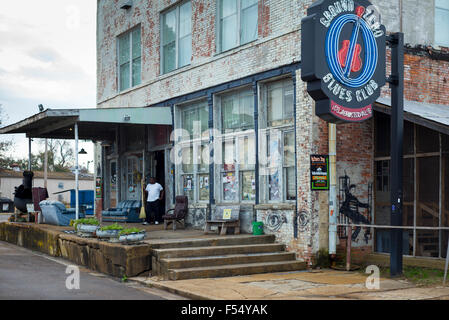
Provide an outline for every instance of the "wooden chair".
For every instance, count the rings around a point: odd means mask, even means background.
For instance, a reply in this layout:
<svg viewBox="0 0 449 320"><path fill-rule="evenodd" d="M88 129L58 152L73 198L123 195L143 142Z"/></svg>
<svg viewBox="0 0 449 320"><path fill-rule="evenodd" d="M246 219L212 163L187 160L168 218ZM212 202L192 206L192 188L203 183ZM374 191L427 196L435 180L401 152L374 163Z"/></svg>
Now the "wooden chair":
<svg viewBox="0 0 449 320"><path fill-rule="evenodd" d="M176 223L178 223L182 224L182 225L185 230L185 218L188 212L188 198L185 196L177 196L175 200L175 208L173 209L168 210L164 216L161 217L164 219L164 229L167 230L168 225L173 222L173 230L176 230ZM169 212L173 212L174 213L170 214L169 213Z"/></svg>
<svg viewBox="0 0 449 320"><path fill-rule="evenodd" d="M212 212L211 216L211 220L207 220L205 228L205 234L211 233L211 226L217 226L218 232L221 235L227 235L227 227L234 227L234 234L240 234L240 220L239 216L240 212L240 206L236 205L217 205Z"/></svg>

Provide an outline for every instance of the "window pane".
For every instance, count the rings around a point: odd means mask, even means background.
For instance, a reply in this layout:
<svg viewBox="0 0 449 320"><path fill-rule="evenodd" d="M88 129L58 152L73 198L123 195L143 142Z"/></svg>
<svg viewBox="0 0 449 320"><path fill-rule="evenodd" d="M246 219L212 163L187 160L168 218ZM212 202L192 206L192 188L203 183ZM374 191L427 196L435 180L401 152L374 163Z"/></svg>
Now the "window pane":
<svg viewBox="0 0 449 320"><path fill-rule="evenodd" d="M204 104L200 107L199 112L199 116L201 124L201 135L204 139L205 138L209 137L209 112L208 105L206 104Z"/></svg>
<svg viewBox="0 0 449 320"><path fill-rule="evenodd" d="M198 153L198 161L197 161L199 165L198 167L198 171L203 172L209 172L209 161L208 156L209 158L209 146L205 144L204 144L200 146Z"/></svg>
<svg viewBox="0 0 449 320"><path fill-rule="evenodd" d="M164 46L165 45L170 43L174 41L176 41L176 9L166 13L163 17L163 36L162 34L163 40L162 42Z"/></svg>
<svg viewBox="0 0 449 320"><path fill-rule="evenodd" d="M191 58L192 52L191 54L192 40L190 35L179 40L179 67L182 67L187 65L191 63Z"/></svg>
<svg viewBox="0 0 449 320"><path fill-rule="evenodd" d="M241 176L242 182L242 195L241 199L247 201L254 201L255 199L255 188L256 190L255 183L255 175L254 171L244 171L246 172L242 172Z"/></svg>
<svg viewBox="0 0 449 320"><path fill-rule="evenodd" d="M270 169L269 182L269 200L272 201L281 201L280 179L279 170L277 169L272 169L271 171Z"/></svg>
<svg viewBox="0 0 449 320"><path fill-rule="evenodd" d="M132 57L133 59L140 58L141 56L141 31L140 27L132 31Z"/></svg>
<svg viewBox="0 0 449 320"><path fill-rule="evenodd" d="M189 146L191 147L186 147L182 149L182 169L183 173L193 173L193 147Z"/></svg>
<svg viewBox="0 0 449 320"><path fill-rule="evenodd" d="M250 129L254 128L254 97L252 92L245 92L240 95L240 127L246 129Z"/></svg>
<svg viewBox="0 0 449 320"><path fill-rule="evenodd" d="M181 67L190 64L191 56L192 39L191 38L191 4L189 1L180 7L180 16L179 39L179 67Z"/></svg>
<svg viewBox="0 0 449 320"><path fill-rule="evenodd" d="M163 59L164 73L168 73L176 68L176 46L175 42L171 42L173 43L167 45L163 47Z"/></svg>
<svg viewBox="0 0 449 320"><path fill-rule="evenodd" d="M294 101L293 97L294 93L293 82L291 81L287 81L284 85L284 119L292 119L293 121L294 111Z"/></svg>
<svg viewBox="0 0 449 320"><path fill-rule="evenodd" d="M222 122L223 132L231 132L240 126L240 115L238 95L231 95L223 96L222 101Z"/></svg>
<svg viewBox="0 0 449 320"><path fill-rule="evenodd" d="M267 109L268 125L273 127L275 121L281 120L283 117L283 90L281 84L273 85L268 87L268 102Z"/></svg>
<svg viewBox="0 0 449 320"><path fill-rule="evenodd" d="M285 172L286 190L286 200L296 200L295 178L295 167L284 168Z"/></svg>
<svg viewBox="0 0 449 320"><path fill-rule="evenodd" d="M258 8L257 4L253 6L242 10L241 17L241 44L244 44L253 40L257 39L258 25Z"/></svg>
<svg viewBox="0 0 449 320"><path fill-rule="evenodd" d="M133 60L133 68L132 70L133 84L131 85L135 86L140 84L141 82L141 59L140 57L138 58Z"/></svg>
<svg viewBox="0 0 449 320"><path fill-rule="evenodd" d="M199 200L206 201L204 200L209 200L209 175L207 174L201 174L197 177L199 177Z"/></svg>
<svg viewBox="0 0 449 320"><path fill-rule="evenodd" d="M255 140L254 136L247 136L240 139L239 148L239 162L240 166L245 168L252 167L255 165Z"/></svg>
<svg viewBox="0 0 449 320"><path fill-rule="evenodd" d="M184 195L187 196L190 201L194 201L194 186L193 175L186 175L182 176L183 180L183 185Z"/></svg>
<svg viewBox="0 0 449 320"><path fill-rule="evenodd" d="M235 172L226 172L228 173L223 173L223 200L228 201L235 201L237 200L237 196L238 186L236 179Z"/></svg>
<svg viewBox="0 0 449 320"><path fill-rule="evenodd" d="M221 12L222 18L237 14L237 0L221 0Z"/></svg>
<svg viewBox="0 0 449 320"><path fill-rule="evenodd" d="M186 36L191 34L191 4L192 3L188 2L186 3L180 7L180 16L179 37L182 38Z"/></svg>
<svg viewBox="0 0 449 320"><path fill-rule="evenodd" d="M228 140L223 143L223 162L225 170L230 170L230 171L234 170L235 164L235 141L233 140Z"/></svg>
<svg viewBox="0 0 449 320"><path fill-rule="evenodd" d="M237 15L233 15L223 19L222 21L221 28L221 51L226 51L237 46L238 45L237 30L238 26L237 19Z"/></svg>
<svg viewBox="0 0 449 320"><path fill-rule="evenodd" d="M435 11L435 41L437 45L445 46L449 46L449 8L447 8L449 1L446 1L444 4L441 0L441 7L437 7ZM443 5L445 5L447 9L442 9Z"/></svg>
<svg viewBox="0 0 449 320"><path fill-rule="evenodd" d="M284 166L287 167L294 167L295 165L295 136L293 131L289 132L284 133Z"/></svg>
<svg viewBox="0 0 449 320"><path fill-rule="evenodd" d="M121 91L130 88L130 64L128 63L126 63L120 66L120 89Z"/></svg>
<svg viewBox="0 0 449 320"><path fill-rule="evenodd" d="M125 63L129 63L130 59L130 34L128 33L119 38L119 65L121 65Z"/></svg>

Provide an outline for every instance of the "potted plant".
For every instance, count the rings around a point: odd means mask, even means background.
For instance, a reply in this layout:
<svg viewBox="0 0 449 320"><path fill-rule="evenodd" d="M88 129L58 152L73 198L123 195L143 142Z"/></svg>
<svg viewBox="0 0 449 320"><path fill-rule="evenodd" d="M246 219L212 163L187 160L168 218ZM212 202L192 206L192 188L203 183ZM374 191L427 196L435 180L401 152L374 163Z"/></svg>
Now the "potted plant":
<svg viewBox="0 0 449 320"><path fill-rule="evenodd" d="M136 228L132 228L128 229L125 229L119 232L119 241L125 244L135 244L145 239L146 234L145 230L143 230Z"/></svg>
<svg viewBox="0 0 449 320"><path fill-rule="evenodd" d="M95 232L99 229L99 225L100 223L97 219L93 218L89 218L85 219L81 219L77 220L73 223L75 230L79 236L84 237L92 237Z"/></svg>
<svg viewBox="0 0 449 320"><path fill-rule="evenodd" d="M124 228L125 227L119 225L116 223L113 224L108 226L104 226L97 230L96 233L97 237L101 240L105 240L111 242L119 242L119 234Z"/></svg>

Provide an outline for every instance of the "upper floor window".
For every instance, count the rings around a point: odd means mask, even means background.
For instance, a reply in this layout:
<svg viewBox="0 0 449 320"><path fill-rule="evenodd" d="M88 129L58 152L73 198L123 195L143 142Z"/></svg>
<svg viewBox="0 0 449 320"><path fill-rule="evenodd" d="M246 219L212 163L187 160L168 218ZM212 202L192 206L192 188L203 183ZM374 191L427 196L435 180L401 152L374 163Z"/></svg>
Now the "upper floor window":
<svg viewBox="0 0 449 320"><path fill-rule="evenodd" d="M176 69L190 64L192 49L191 24L191 4L190 1L170 10L162 15L162 68L163 74L167 73Z"/></svg>
<svg viewBox="0 0 449 320"><path fill-rule="evenodd" d="M118 76L119 86L119 90L122 91L140 84L141 82L141 29L140 26L118 37L118 62L119 72Z"/></svg>
<svg viewBox="0 0 449 320"><path fill-rule="evenodd" d="M435 0L435 43L440 46L449 47L449 0Z"/></svg>
<svg viewBox="0 0 449 320"><path fill-rule="evenodd" d="M258 0L219 0L219 30L220 46L219 51L223 52L256 39L258 34Z"/></svg>

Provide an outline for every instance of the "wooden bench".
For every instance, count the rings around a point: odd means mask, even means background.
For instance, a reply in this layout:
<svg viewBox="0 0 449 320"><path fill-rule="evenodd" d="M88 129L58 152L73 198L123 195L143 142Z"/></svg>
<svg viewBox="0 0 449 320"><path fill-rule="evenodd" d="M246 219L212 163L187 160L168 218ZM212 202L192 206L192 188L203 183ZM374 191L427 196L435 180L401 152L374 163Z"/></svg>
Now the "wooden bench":
<svg viewBox="0 0 449 320"><path fill-rule="evenodd" d="M217 226L219 235L227 235L227 227L234 227L234 234L240 234L240 220L239 216L240 212L240 206L236 205L217 205L212 212L211 216L211 220L207 220L205 228L205 234L211 233L211 226Z"/></svg>

